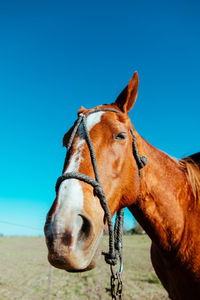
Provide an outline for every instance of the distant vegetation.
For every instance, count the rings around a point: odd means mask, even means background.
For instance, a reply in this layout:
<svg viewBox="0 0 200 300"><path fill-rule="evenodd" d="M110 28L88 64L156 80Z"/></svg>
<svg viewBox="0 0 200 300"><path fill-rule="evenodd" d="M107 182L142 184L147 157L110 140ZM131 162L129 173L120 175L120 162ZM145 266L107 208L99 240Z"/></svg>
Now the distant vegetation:
<svg viewBox="0 0 200 300"><path fill-rule="evenodd" d="M127 230L124 226L123 231L123 235L127 235L140 234L146 234L146 233L142 227L141 227L139 223L136 222L134 228ZM105 235L108 235L108 227L106 231L105 230Z"/></svg>
<svg viewBox="0 0 200 300"><path fill-rule="evenodd" d="M146 234L146 233L139 223L136 222L135 227L128 231L126 231L130 234Z"/></svg>

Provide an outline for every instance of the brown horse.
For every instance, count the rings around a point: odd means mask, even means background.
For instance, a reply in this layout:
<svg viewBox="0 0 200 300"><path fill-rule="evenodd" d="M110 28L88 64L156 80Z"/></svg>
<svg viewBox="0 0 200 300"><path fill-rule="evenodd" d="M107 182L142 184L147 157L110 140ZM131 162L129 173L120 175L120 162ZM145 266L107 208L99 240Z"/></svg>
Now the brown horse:
<svg viewBox="0 0 200 300"><path fill-rule="evenodd" d="M85 123L90 136L96 157L99 175L112 217L121 207L127 207L152 240L151 255L153 266L164 287L168 291L170 299L200 299L200 180L200 153L184 159L179 162L152 146L137 133L130 121L128 114L136 100L138 88L138 76L136 72L133 77L114 103L110 105L102 105L90 110L83 108L79 110L78 114L88 115ZM102 238L105 227L104 211L90 184L76 179L69 179L62 182L59 187L56 198L47 216L45 227L46 240L49 252L48 259L53 266L73 272L84 271L91 269L96 265L101 249ZM74 137L66 158L63 173L77 171L94 179L94 171L91 161L88 145L85 141L85 133L81 123ZM141 171L141 178L139 179L138 167L132 149L132 139L131 128L133 129L139 154L146 156L148 163ZM75 125L64 135L63 144L68 145ZM110 111L98 111L105 108L117 110L121 113ZM95 110L93 114L87 114Z"/></svg>

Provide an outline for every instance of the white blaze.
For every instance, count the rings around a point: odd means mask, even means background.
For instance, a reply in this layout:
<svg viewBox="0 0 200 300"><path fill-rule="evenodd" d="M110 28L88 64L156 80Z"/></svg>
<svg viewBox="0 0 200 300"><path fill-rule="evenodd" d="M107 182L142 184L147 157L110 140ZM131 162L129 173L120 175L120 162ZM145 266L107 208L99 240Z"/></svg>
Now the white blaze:
<svg viewBox="0 0 200 300"><path fill-rule="evenodd" d="M75 211L83 209L83 201L84 197L81 184L80 184L79 180L73 179L69 179L62 182L59 188L58 205L57 204L56 214L60 214L61 218L65 216L65 211ZM82 159L82 153L85 141L84 136L85 136L84 131L82 123L79 128L79 135L76 148L74 154L70 157L70 161L65 173L79 170L79 166ZM86 120L86 125L89 132L95 125L101 121L101 117L104 112L97 112L88 116Z"/></svg>

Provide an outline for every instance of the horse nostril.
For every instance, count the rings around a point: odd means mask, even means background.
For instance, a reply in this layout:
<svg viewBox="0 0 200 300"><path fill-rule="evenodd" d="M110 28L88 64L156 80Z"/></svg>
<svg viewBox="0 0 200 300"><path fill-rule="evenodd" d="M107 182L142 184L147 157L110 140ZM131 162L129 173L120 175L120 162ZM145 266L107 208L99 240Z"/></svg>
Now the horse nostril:
<svg viewBox="0 0 200 300"><path fill-rule="evenodd" d="M94 233L94 225L89 216L85 212L77 213L71 213L65 220L66 222L60 223L57 219L47 227L45 232L47 245L50 252L53 251L60 251L58 245L66 247L69 251L73 251L76 247L80 249L84 249L87 248L91 241L91 237Z"/></svg>
<svg viewBox="0 0 200 300"><path fill-rule="evenodd" d="M80 229L78 237L78 241L80 242L84 241L88 239L92 232L93 227L91 221L87 218L89 217L84 216L83 214L79 214L79 215L82 219L82 225Z"/></svg>

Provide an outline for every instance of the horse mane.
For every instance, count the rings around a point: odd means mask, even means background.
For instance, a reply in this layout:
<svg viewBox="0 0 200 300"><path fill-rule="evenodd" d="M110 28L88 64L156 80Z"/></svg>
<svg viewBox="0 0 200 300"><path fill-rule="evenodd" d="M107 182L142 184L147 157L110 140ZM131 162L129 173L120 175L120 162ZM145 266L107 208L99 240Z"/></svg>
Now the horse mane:
<svg viewBox="0 0 200 300"><path fill-rule="evenodd" d="M198 199L200 199L200 152L197 153L192 155L181 159L179 162L179 164L181 168L186 174L189 180L194 198L195 202L198 203Z"/></svg>

